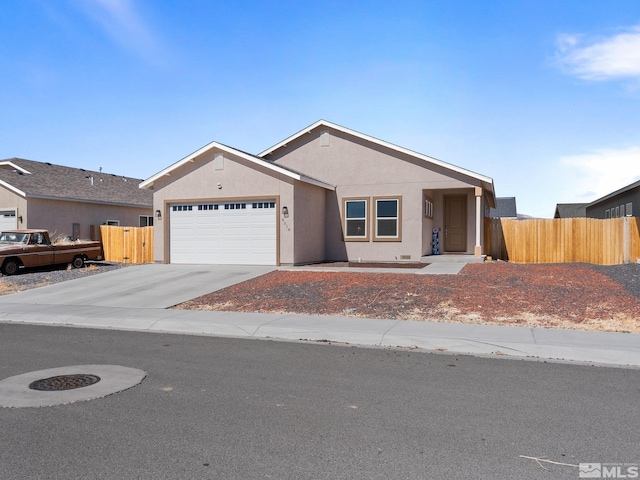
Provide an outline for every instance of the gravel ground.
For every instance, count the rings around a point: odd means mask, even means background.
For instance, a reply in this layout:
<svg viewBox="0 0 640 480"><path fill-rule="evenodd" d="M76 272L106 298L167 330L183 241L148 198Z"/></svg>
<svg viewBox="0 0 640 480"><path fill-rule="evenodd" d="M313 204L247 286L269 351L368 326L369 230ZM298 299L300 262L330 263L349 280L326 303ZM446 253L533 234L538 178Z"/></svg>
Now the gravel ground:
<svg viewBox="0 0 640 480"><path fill-rule="evenodd" d="M292 271L276 271L210 294L190 300L174 308L182 309L301 314L467 323L632 332L640 333L640 264L600 267L582 263L564 264L517 264L505 262L488 262L483 264L469 264L457 275L405 275L393 273L366 273L350 271L347 267L341 272L316 271L312 269Z"/></svg>
<svg viewBox="0 0 640 480"><path fill-rule="evenodd" d="M51 267L31 269L28 270L22 269L17 274L10 276L2 276L0 279L0 295L12 293L47 285L85 277L129 266L130 264L107 262L87 262L85 267L78 269L70 268L66 265L62 265Z"/></svg>
<svg viewBox="0 0 640 480"><path fill-rule="evenodd" d="M329 315L364 316L374 318L395 318L411 320L438 318L442 321L461 321L467 323L485 323L640 332L640 264L601 266L586 264L557 264L521 265L504 262L495 262L482 265L469 265L457 276L424 276L366 273L346 273L298 272L276 272L187 302L177 308L265 312L288 312ZM89 262L85 268L71 269L64 265L54 268L22 270L17 275L0 277L0 295L11 293L106 272L131 265L106 262Z"/></svg>
<svg viewBox="0 0 640 480"><path fill-rule="evenodd" d="M628 292L640 298L640 264L629 264L610 266L589 265L590 267L596 271L605 275L617 283L625 287Z"/></svg>

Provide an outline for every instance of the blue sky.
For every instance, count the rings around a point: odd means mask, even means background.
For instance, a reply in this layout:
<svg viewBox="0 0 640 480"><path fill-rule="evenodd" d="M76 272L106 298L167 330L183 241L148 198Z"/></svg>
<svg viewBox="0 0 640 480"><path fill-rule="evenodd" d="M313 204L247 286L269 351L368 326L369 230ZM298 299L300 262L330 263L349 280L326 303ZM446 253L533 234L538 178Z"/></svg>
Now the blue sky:
<svg viewBox="0 0 640 480"><path fill-rule="evenodd" d="M20 157L145 179L213 140L256 154L321 118L494 178L497 196L516 196L519 213L552 218L556 203L589 202L640 178L640 2L636 0L548 0L332 1L301 1L4 0L0 9L0 158Z"/></svg>

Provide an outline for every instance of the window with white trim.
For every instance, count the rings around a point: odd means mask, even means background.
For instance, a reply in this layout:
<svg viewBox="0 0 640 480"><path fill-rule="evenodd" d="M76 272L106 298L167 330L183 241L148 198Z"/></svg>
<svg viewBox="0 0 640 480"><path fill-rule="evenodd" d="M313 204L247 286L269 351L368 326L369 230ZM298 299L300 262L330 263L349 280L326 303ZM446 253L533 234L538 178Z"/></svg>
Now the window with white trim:
<svg viewBox="0 0 640 480"><path fill-rule="evenodd" d="M359 198L357 199L344 199L343 207L344 217L344 237L346 241L364 241L368 240L368 220L367 216L368 204L368 199Z"/></svg>
<svg viewBox="0 0 640 480"><path fill-rule="evenodd" d="M398 197L374 197L375 225L374 240L387 240L396 241L400 240L401 224L401 199Z"/></svg>
<svg viewBox="0 0 640 480"><path fill-rule="evenodd" d="M630 202L626 204L626 216L632 217L632 202Z"/></svg>

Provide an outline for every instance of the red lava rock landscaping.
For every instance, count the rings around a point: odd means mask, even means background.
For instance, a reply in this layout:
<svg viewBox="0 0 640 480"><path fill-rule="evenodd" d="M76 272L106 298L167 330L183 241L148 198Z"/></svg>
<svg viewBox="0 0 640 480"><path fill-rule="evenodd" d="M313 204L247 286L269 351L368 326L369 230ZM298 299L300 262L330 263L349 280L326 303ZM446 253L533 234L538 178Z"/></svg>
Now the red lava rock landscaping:
<svg viewBox="0 0 640 480"><path fill-rule="evenodd" d="M531 326L613 331L640 332L640 299L623 286L585 264L520 265L503 262L490 262L482 264L469 264L457 275L428 275L352 272L329 272L302 270L277 271L214 293L183 303L175 308L188 309L365 317L370 318Z"/></svg>

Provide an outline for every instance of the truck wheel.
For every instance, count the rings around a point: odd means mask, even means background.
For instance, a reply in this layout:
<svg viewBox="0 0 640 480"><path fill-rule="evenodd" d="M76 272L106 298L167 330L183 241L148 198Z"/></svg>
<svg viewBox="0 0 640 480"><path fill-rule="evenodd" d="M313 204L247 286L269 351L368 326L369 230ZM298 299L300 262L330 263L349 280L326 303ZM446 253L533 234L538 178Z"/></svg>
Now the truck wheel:
<svg viewBox="0 0 640 480"><path fill-rule="evenodd" d="M84 265L85 264L84 257L80 256L75 256L72 262L72 266L75 268L82 268Z"/></svg>
<svg viewBox="0 0 640 480"><path fill-rule="evenodd" d="M4 263L2 267L2 273L7 276L15 274L18 270L19 266L17 262L14 260L9 259L4 262Z"/></svg>

